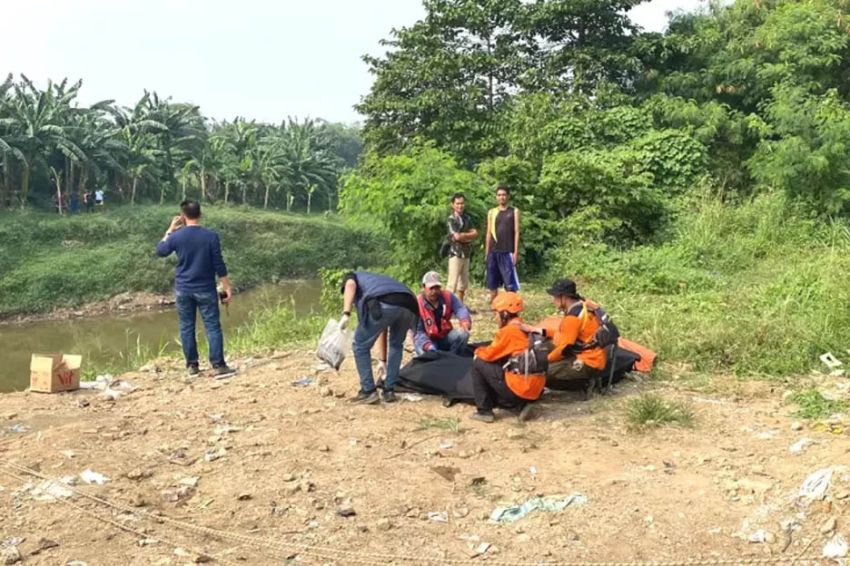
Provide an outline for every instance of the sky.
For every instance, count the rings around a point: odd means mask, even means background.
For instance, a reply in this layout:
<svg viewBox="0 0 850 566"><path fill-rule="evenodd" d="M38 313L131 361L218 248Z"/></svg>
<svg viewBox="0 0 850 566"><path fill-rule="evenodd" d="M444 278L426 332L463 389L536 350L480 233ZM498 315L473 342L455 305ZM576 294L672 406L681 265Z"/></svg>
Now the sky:
<svg viewBox="0 0 850 566"><path fill-rule="evenodd" d="M85 105L110 98L123 105L131 105L148 89L178 101L198 104L205 115L219 119L241 116L276 123L287 117L310 117L350 123L361 119L353 107L368 90L373 80L361 55L384 53L379 40L389 37L390 29L412 24L424 14L420 0L31 0L0 0L5 23L0 38L0 75L23 73L42 87L48 79L83 79L80 101ZM651 0L633 10L632 18L646 30L663 31L669 10L690 10L705 4L705 0Z"/></svg>

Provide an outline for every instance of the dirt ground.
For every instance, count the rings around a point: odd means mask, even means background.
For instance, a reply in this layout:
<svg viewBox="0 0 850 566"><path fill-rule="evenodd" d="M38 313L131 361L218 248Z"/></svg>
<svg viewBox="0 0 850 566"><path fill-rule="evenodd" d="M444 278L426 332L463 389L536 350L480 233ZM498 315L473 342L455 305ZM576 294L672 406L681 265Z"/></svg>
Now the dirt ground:
<svg viewBox="0 0 850 566"><path fill-rule="evenodd" d="M763 383L722 385L719 379L709 394L672 380L661 384L632 378L617 387L616 394L583 401L568 392L545 396L538 419L524 424L506 412L493 425L469 421L470 406L443 407L439 398L404 400L393 405L353 406L346 399L358 390L352 359L339 372L319 370L311 352L293 350L265 359L236 360L240 375L227 381L184 377L181 369L165 362L125 376L139 389L112 401L96 390L52 395L22 392L0 397L0 551L21 554L23 564L151 565L188 564L209 560L227 564L365 564L463 561L493 563L541 563L607 561L666 561L705 558L819 557L826 542L838 533L850 539L850 468L850 428L839 417L827 423L795 422L780 390ZM628 430L624 408L627 400L648 389L689 403L697 414L693 428L667 427L641 432ZM565 496L582 493L587 502L556 512L538 510L506 526L488 520L494 508L523 502L533 496ZM824 498L811 501L797 495L808 475L830 466L834 472ZM64 493L15 466L24 466L50 478L74 477L75 489L105 499L98 503L75 493ZM84 484L78 475L88 469L110 478L104 485ZM805 437L815 442L795 455L788 448ZM315 379L310 385L294 384L305 375ZM225 533L199 532L192 524Z"/></svg>

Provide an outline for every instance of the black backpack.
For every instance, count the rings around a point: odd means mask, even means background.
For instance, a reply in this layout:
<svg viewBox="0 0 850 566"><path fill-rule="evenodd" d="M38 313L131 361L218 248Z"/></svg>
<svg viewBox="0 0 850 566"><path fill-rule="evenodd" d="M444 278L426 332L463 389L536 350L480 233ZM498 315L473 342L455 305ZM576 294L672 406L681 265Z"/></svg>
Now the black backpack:
<svg viewBox="0 0 850 566"><path fill-rule="evenodd" d="M595 333L593 339L588 343L577 341L576 345L579 350L585 350L596 347L606 348L617 343L620 337L619 330L610 317L601 306L597 305L590 306L587 302L581 302L582 309L578 317L581 321L582 329L586 323L588 312L596 317L599 322L599 327Z"/></svg>
<svg viewBox="0 0 850 566"><path fill-rule="evenodd" d="M508 371L522 375L545 374L548 370L549 365L548 358L549 350L544 336L538 333L530 333L528 336L528 348L522 352L510 357L505 367Z"/></svg>

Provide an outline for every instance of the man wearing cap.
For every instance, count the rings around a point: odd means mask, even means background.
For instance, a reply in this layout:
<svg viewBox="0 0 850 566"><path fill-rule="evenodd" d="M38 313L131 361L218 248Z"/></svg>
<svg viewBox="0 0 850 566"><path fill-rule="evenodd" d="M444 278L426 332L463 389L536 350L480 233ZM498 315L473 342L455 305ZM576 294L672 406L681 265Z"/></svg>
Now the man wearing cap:
<svg viewBox="0 0 850 566"><path fill-rule="evenodd" d="M449 291L443 290L440 275L436 272L430 271L424 275L422 282L422 292L418 295L419 320L414 338L414 344L417 354L421 355L425 352L441 350L461 354L467 345L471 328L471 318L468 309L458 297ZM451 320L453 315L458 318L460 329L454 329Z"/></svg>
<svg viewBox="0 0 850 566"><path fill-rule="evenodd" d="M533 329L552 339L555 347L548 356L549 368L547 375L547 386L554 389L561 389L564 381L586 380L591 388L594 379L603 373L606 363L605 349L594 343L595 334L601 325L593 313L585 304L585 299L577 293L576 283L569 279L559 279L547 291L553 298L554 305L564 316L557 331L553 334L542 329Z"/></svg>

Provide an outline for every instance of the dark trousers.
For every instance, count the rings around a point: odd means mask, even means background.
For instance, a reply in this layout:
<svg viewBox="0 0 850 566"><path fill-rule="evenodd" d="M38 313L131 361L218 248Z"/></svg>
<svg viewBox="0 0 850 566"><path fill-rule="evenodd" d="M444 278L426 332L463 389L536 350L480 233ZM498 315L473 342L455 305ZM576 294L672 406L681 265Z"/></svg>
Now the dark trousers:
<svg viewBox="0 0 850 566"><path fill-rule="evenodd" d="M526 402L511 391L506 382L501 364L487 362L477 359L473 363L470 375L472 381L475 404L479 412L491 412L496 406L510 409L521 408Z"/></svg>
<svg viewBox="0 0 850 566"><path fill-rule="evenodd" d="M575 390L577 384L586 385L596 378L601 376L604 372L600 370L584 365L579 369L574 368L575 356L570 356L562 360L550 363L547 377L546 386L551 389L558 390Z"/></svg>

